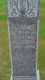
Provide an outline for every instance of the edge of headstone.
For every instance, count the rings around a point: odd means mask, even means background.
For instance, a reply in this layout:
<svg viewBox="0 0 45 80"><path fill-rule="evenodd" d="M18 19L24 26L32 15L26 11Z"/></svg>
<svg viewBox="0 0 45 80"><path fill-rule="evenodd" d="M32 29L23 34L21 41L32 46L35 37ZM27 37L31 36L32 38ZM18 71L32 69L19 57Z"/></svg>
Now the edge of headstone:
<svg viewBox="0 0 45 80"><path fill-rule="evenodd" d="M37 70L37 80L40 80L40 77L39 70Z"/></svg>
<svg viewBox="0 0 45 80"><path fill-rule="evenodd" d="M12 80L12 76L11 74L11 79L9 80Z"/></svg>

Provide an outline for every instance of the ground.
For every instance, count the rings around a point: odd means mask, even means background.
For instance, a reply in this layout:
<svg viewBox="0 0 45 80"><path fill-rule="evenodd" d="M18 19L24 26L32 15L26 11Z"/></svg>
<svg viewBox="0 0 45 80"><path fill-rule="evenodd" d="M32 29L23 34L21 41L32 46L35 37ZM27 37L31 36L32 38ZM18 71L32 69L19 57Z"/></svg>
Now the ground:
<svg viewBox="0 0 45 80"><path fill-rule="evenodd" d="M6 8L6 0L0 0L0 80L10 80L11 66L10 61L10 57L9 46L9 42L8 38L9 40L8 35L8 29L7 22L7 18L6 14L7 16L6 11L7 11ZM40 70L40 74L41 80L45 80L45 0L40 0L40 11L39 24L39 39L38 43L39 41L38 46L39 44L38 51L38 69Z"/></svg>

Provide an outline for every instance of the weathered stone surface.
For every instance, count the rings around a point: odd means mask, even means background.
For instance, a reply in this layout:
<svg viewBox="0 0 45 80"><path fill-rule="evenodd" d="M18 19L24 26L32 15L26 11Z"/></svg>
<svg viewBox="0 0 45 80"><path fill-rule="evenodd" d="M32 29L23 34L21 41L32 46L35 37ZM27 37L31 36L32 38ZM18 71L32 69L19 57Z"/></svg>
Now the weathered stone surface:
<svg viewBox="0 0 45 80"><path fill-rule="evenodd" d="M10 27L9 25L10 33L10 39L11 43L12 57L13 71L13 73L16 77L17 75L20 76L35 76L36 74L36 54L37 40L37 19L35 18L34 20L36 21L32 21L31 20L31 18L27 19L29 18L22 18L24 19L23 21L20 17L18 18L14 18L16 19L12 18L10 19L9 17L9 21ZM31 24L30 21L32 22Z"/></svg>
<svg viewBox="0 0 45 80"><path fill-rule="evenodd" d="M20 77L22 76L17 77L13 76L13 80L36 80L36 76L34 77L22 77L24 76Z"/></svg>
<svg viewBox="0 0 45 80"><path fill-rule="evenodd" d="M40 2L37 0L7 0L8 8L8 17L19 17L21 11L24 15L25 13L27 17L37 17L38 15L39 7L38 3Z"/></svg>
<svg viewBox="0 0 45 80"><path fill-rule="evenodd" d="M37 23L38 25L37 21L38 23L38 0L7 0L8 6L8 12L9 26L10 40L11 49L12 61L13 76L12 79L15 80L37 80L36 67L36 63L37 59L36 61L37 47L37 34L38 28Z"/></svg>

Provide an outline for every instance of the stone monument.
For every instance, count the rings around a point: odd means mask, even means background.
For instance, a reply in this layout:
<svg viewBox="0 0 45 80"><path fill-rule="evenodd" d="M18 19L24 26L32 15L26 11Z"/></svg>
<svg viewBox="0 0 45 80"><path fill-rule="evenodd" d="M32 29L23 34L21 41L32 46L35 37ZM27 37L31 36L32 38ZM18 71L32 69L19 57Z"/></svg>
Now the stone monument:
<svg viewBox="0 0 45 80"><path fill-rule="evenodd" d="M39 1L37 0L7 0L8 15L8 24L9 38L10 49L11 61L11 68L12 66L11 70L12 68L11 80L39 80L39 71L37 71L37 57L38 45L37 47L38 43L38 25L39 19L38 21L39 11Z"/></svg>

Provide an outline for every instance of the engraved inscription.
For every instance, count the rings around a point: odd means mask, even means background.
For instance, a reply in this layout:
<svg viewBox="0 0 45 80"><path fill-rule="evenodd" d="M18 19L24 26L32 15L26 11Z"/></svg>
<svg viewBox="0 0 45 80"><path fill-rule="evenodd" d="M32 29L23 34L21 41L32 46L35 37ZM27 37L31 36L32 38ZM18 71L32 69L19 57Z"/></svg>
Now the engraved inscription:
<svg viewBox="0 0 45 80"><path fill-rule="evenodd" d="M12 61L13 65L13 73L16 77L17 75L20 76L31 76L32 74L32 76L36 75L35 71L36 73L36 63L35 65L36 61L36 53L37 39L37 29L36 31L37 27L36 24L33 22L32 24L30 23L31 24L27 23L31 20L27 20L29 21L27 22L24 18L24 22L22 18L22 21L19 17L18 20L19 21L17 21L16 17L13 22L11 20L10 25L11 23L10 28L10 38L12 47L11 45L12 56L13 54L12 58L13 62ZM17 25L17 23L18 23L18 24Z"/></svg>

